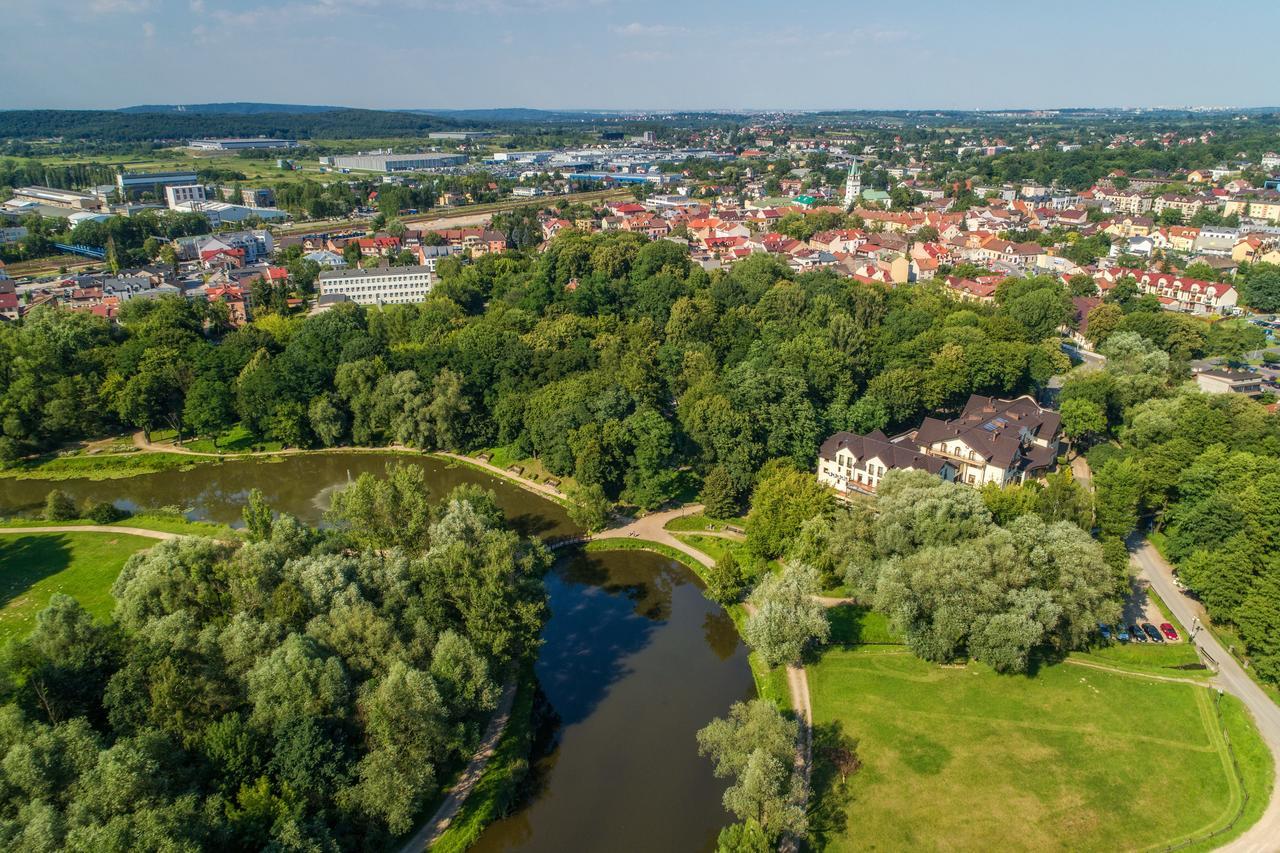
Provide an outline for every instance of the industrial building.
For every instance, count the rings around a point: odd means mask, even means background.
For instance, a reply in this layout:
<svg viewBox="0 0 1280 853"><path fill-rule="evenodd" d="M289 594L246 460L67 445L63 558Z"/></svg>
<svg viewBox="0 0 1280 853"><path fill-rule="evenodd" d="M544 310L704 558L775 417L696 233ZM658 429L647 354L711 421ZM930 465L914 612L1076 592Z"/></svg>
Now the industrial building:
<svg viewBox="0 0 1280 853"><path fill-rule="evenodd" d="M429 266L419 266L395 267L382 266L364 269L343 269L321 271L318 280L318 291L321 298L328 297L330 302L343 297L353 302L364 305L374 305L416 303L424 300L432 288L435 276Z"/></svg>
<svg viewBox="0 0 1280 853"><path fill-rule="evenodd" d="M426 153L396 154L383 152L362 154L321 157L319 163L335 169L349 169L385 172L423 170L465 164L468 158L462 154Z"/></svg>
<svg viewBox="0 0 1280 853"><path fill-rule="evenodd" d="M14 189L12 198L5 204L12 208L19 208L26 205L38 205L73 210L100 210L103 205L102 199L91 194L40 186L28 186Z"/></svg>
<svg viewBox="0 0 1280 853"><path fill-rule="evenodd" d="M429 133L429 138L436 140L465 141L488 138L494 136L495 132L485 131L445 131L441 132L433 132Z"/></svg>
<svg viewBox="0 0 1280 853"><path fill-rule="evenodd" d="M267 138L222 138L220 139L209 139L191 140L188 145L189 148L197 150L234 150L257 149L285 149L297 147L298 143L294 140Z"/></svg>
<svg viewBox="0 0 1280 853"><path fill-rule="evenodd" d="M152 172L136 172L120 171L116 177L116 186L122 198L134 197L143 193L150 193L158 197L162 195L166 187L196 184L199 178L194 170L182 170L180 171Z"/></svg>

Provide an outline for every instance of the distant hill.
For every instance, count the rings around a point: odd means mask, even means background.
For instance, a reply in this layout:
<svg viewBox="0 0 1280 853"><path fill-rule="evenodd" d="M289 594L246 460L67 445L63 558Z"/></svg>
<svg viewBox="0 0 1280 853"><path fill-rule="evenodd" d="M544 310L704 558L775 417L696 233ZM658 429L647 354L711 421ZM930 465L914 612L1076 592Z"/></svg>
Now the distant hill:
<svg viewBox="0 0 1280 853"><path fill-rule="evenodd" d="M172 104L138 105L118 109L116 112L133 114L144 113L184 113L234 115L285 114L303 114L342 111L348 108L336 106L260 103L251 102L229 102L183 105Z"/></svg>
<svg viewBox="0 0 1280 853"><path fill-rule="evenodd" d="M597 111L555 111L513 107L506 108L409 110L415 113L423 113L463 120L482 122L537 122L560 121L583 121L616 115L616 113Z"/></svg>
<svg viewBox="0 0 1280 853"><path fill-rule="evenodd" d="M307 113L157 112L50 110L22 110L0 111L0 138L29 139L55 136L118 143L182 141L195 138L267 136L303 139L354 139L423 136L430 131L474 128L474 123L428 114L339 108Z"/></svg>

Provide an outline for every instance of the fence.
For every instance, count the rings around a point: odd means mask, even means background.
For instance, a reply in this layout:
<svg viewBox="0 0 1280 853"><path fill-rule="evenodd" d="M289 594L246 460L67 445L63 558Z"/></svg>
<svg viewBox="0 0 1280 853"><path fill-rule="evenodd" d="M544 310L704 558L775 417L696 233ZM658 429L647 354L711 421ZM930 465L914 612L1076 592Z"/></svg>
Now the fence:
<svg viewBox="0 0 1280 853"><path fill-rule="evenodd" d="M1250 799L1250 795L1247 787L1222 716L1221 707L1222 692L1218 691L1215 696L1214 705L1215 713L1225 741L1232 768L1240 787L1242 794L1241 805L1231 820L1226 826L1209 833L1184 839L1182 842L1164 847L1162 851L1177 851L1207 841L1231 831L1239 821L1247 807Z"/></svg>

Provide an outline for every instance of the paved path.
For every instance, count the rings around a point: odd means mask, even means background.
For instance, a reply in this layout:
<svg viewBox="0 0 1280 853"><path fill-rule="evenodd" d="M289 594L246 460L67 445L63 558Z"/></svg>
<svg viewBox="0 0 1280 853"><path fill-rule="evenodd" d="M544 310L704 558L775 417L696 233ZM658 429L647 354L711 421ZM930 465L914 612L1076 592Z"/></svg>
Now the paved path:
<svg viewBox="0 0 1280 853"><path fill-rule="evenodd" d="M438 451L430 455L457 461L476 466L494 475L512 482L527 490L560 500L565 500L565 495L560 490L544 483L538 483L528 478L516 475L488 462L483 461L477 458L445 451Z"/></svg>
<svg viewBox="0 0 1280 853"><path fill-rule="evenodd" d="M459 810L478 782L494 753L509 720L517 689L517 681L513 678L506 685L477 750L461 775L435 813L401 848L401 853L419 853L430 848L448 828Z"/></svg>
<svg viewBox="0 0 1280 853"><path fill-rule="evenodd" d="M92 525L51 525L47 526L19 527L0 527L0 533L11 534L36 533L70 533L85 532L125 534L162 540L170 540L182 538L183 534L141 528L122 526Z"/></svg>
<svg viewBox="0 0 1280 853"><path fill-rule="evenodd" d="M1275 766L1280 771L1280 708L1271 700L1209 631L1200 629L1192 641L1217 664L1217 673L1213 683L1240 699L1250 712L1264 741L1272 753ZM1172 613L1188 630L1198 620L1200 624L1207 624L1207 617L1201 605L1181 592L1174 583L1172 568L1148 541L1141 539L1131 543L1131 562L1158 593ZM1274 785L1271 794L1271 800L1259 821L1242 835L1219 849L1233 853L1274 853L1280 849L1280 785Z"/></svg>
<svg viewBox="0 0 1280 853"><path fill-rule="evenodd" d="M691 504L674 509L651 513L620 526L604 530L591 536L593 540L628 538L646 540L662 544L684 553L708 568L714 567L715 561L704 552L681 540L670 531L665 529L665 525L674 519L701 512L703 508L701 504Z"/></svg>

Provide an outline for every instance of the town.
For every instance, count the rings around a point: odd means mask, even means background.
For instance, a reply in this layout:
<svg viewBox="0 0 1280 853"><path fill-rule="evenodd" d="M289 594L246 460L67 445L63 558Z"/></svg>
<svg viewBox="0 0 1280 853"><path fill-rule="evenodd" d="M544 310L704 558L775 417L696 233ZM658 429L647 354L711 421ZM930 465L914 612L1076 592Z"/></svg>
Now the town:
<svg viewBox="0 0 1280 853"><path fill-rule="evenodd" d="M1186 850L1273 853L1280 821L1280 108L1265 104L1277 57L1253 46L1216 52L1214 74L1184 74L1150 61L1127 81L1115 56L1051 61L1048 42L1200 45L1201 9L923 7L916 15L809 0L799 8L578 2L93 2L12 3L0 101L0 848L17 850L768 851ZM1265 32L1275 11L1248 0L1239 18Z"/></svg>

